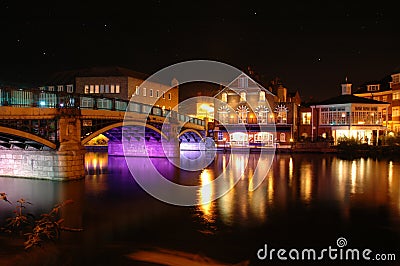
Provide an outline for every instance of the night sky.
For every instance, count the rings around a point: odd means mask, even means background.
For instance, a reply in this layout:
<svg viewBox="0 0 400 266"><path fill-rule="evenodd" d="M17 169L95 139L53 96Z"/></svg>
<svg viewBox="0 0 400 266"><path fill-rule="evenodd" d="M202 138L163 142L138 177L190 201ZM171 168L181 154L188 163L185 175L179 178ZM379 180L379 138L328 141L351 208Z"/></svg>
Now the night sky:
<svg viewBox="0 0 400 266"><path fill-rule="evenodd" d="M367 81L380 79L400 69L400 11L392 4L377 1L372 4L331 1L298 1L294 4L286 1L182 1L118 1L79 3L68 1L54 1L47 3L32 1L25 3L18 1L0 1L0 25L1 37L0 80L38 84L53 72L86 67L116 65L151 74L169 65L187 60L204 59L221 61L243 70L250 66L263 82L278 76L291 91L299 90L304 101L311 97L322 100L340 93L340 83L348 77L356 87Z"/></svg>

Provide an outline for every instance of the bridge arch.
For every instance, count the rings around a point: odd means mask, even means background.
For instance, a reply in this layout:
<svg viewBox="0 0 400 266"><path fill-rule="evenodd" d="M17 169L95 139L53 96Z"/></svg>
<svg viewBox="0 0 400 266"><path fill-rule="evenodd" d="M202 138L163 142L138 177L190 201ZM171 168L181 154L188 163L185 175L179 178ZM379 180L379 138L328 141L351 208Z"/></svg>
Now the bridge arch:
<svg viewBox="0 0 400 266"><path fill-rule="evenodd" d="M2 133L19 137L29 140L31 140L48 147L55 150L56 148L56 144L52 142L34 134L33 134L19 130L5 127L0 126L0 133Z"/></svg>
<svg viewBox="0 0 400 266"><path fill-rule="evenodd" d="M109 125L94 132L82 139L81 144L84 145L92 139L99 135L108 131L114 128L116 128L126 126L144 126L160 134L164 139L168 139L168 138L162 131L155 127L151 125L147 124L143 125L145 124L139 122L133 121L130 121L126 122L120 122Z"/></svg>
<svg viewBox="0 0 400 266"><path fill-rule="evenodd" d="M184 135L188 133L193 133L197 135L200 139L201 139L205 138L196 130L192 129L186 129L182 131L178 134L178 139Z"/></svg>

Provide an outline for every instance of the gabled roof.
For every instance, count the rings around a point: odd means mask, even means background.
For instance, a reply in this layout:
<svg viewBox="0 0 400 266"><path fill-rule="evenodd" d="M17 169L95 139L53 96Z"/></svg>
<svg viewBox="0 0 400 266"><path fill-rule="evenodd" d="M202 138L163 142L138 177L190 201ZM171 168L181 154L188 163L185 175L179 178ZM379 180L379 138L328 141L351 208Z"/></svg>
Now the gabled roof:
<svg viewBox="0 0 400 266"><path fill-rule="evenodd" d="M351 95L339 95L341 96L334 97L315 104L313 105L322 105L341 104L353 103L372 104L390 104L385 102L384 102L357 96Z"/></svg>
<svg viewBox="0 0 400 266"><path fill-rule="evenodd" d="M238 76L238 77L228 84L214 96L214 97L226 90L232 90L236 93L239 94L241 91L251 89L257 88L260 89L273 96L277 96L275 95L267 89L265 88L253 79L244 73ZM239 79L244 77L248 79L248 84L247 88L240 88L239 83Z"/></svg>
<svg viewBox="0 0 400 266"><path fill-rule="evenodd" d="M52 75L45 83L45 85L68 84L75 84L75 77L131 77L138 78L144 80L148 79L148 75L143 73L138 72L125 68L117 66L109 66L105 67L94 67L75 70L64 71L58 72Z"/></svg>

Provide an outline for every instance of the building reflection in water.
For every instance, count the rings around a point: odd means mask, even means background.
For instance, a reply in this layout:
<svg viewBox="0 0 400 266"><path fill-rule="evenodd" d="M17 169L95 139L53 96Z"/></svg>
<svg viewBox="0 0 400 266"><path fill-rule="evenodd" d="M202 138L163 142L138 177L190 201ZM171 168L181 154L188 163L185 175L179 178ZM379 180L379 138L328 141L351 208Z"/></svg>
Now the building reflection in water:
<svg viewBox="0 0 400 266"><path fill-rule="evenodd" d="M106 173L108 173L108 154L105 152L87 152L85 155L85 168L87 175L85 179L85 184L89 191L94 195L98 195L108 190L106 179L107 179Z"/></svg>

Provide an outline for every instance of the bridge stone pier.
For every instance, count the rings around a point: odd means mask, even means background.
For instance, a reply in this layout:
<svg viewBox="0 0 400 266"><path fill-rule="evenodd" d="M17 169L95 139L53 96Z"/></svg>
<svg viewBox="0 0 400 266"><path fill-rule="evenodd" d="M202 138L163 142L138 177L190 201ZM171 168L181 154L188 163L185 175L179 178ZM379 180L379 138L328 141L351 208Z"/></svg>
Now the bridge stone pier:
<svg viewBox="0 0 400 266"><path fill-rule="evenodd" d="M10 148L0 147L0 176L20 177L29 178L59 180L69 180L82 178L85 174L84 163L84 158L85 150L80 141L80 128L81 128L79 116L75 116L78 110L65 109L57 112L57 118L54 110L38 113L31 111L39 111L25 108L9 108L1 107L2 111L2 115L9 113L15 118L20 118L24 117L29 119L31 115L40 115L44 118L56 118L57 122L59 145L43 140L44 144L49 145L44 149L39 150L35 149L31 149L27 146L21 148L25 141L10 141L10 146L15 146ZM28 139L32 138L31 134L22 132L1 126L1 131L7 135L18 134L20 137Z"/></svg>

